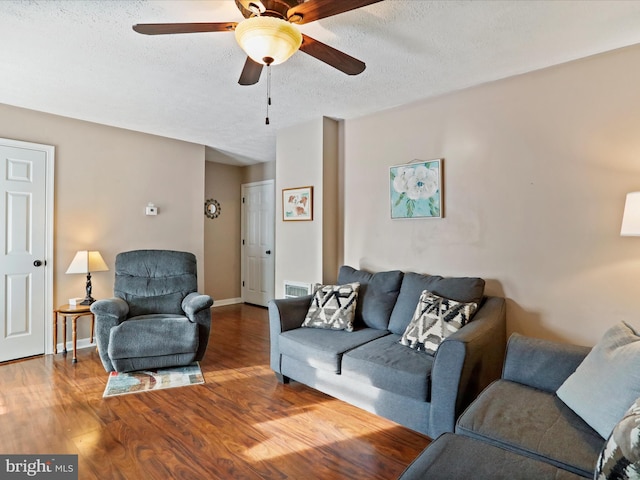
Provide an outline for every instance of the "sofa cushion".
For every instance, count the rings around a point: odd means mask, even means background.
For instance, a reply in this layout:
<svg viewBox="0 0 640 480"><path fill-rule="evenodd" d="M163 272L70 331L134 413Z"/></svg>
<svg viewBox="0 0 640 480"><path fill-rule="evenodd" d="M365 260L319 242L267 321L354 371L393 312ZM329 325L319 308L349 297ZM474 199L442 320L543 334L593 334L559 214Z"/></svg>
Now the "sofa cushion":
<svg viewBox="0 0 640 480"><path fill-rule="evenodd" d="M302 327L324 328L327 329L353 331L354 327L353 323L358 294L359 283L352 283L344 285L321 285L317 288L310 306L304 321Z"/></svg>
<svg viewBox="0 0 640 480"><path fill-rule="evenodd" d="M616 425L598 459L595 480L640 480L640 399L637 399L624 416Z"/></svg>
<svg viewBox="0 0 640 480"><path fill-rule="evenodd" d="M400 339L400 343L413 349L433 355L443 340L460 329L470 321L478 306L476 303L464 303L442 297L425 290L423 291L411 321Z"/></svg>
<svg viewBox="0 0 640 480"><path fill-rule="evenodd" d="M391 315L388 329L393 333L400 335L404 333L412 318L423 290L427 290L437 295L461 302L473 302L480 305L483 297L485 281L481 278L461 277L444 277L432 275L425 275L409 272L404 274L399 294Z"/></svg>
<svg viewBox="0 0 640 480"><path fill-rule="evenodd" d="M366 328L356 330L352 332L337 330L306 328L298 328L281 333L278 338L280 353L293 358L312 367L339 373L341 372L341 362L343 354L361 345L388 334L385 330Z"/></svg>
<svg viewBox="0 0 640 480"><path fill-rule="evenodd" d="M187 317L165 314L150 314L133 317L112 328L109 334L108 354L111 359L160 356L193 352L197 351L199 342L198 325L189 321Z"/></svg>
<svg viewBox="0 0 640 480"><path fill-rule="evenodd" d="M386 330L389 324L390 317L398 296L404 272L394 271L371 273L348 266L342 266L339 271L338 284L360 283L355 321L355 325L366 325L367 327Z"/></svg>
<svg viewBox="0 0 640 480"><path fill-rule="evenodd" d="M605 438L609 436L614 427L630 406L640 395L640 335L628 324L620 322L609 329L574 372L558 389L557 396Z"/></svg>
<svg viewBox="0 0 640 480"><path fill-rule="evenodd" d="M404 472L398 480L507 480L524 479L547 480L578 480L582 477L551 465L472 438L445 432L425 449Z"/></svg>
<svg viewBox="0 0 640 480"><path fill-rule="evenodd" d="M457 421L456 432L482 440L544 461L583 476L592 477L598 455L604 444L604 439L552 393L546 392L520 384L504 380L498 380L492 384L472 403Z"/></svg>
<svg viewBox="0 0 640 480"><path fill-rule="evenodd" d="M353 379L399 395L410 397L420 401L428 401L433 357L424 354L408 348L399 344L399 335L391 334L365 344L346 353L342 360L342 375Z"/></svg>

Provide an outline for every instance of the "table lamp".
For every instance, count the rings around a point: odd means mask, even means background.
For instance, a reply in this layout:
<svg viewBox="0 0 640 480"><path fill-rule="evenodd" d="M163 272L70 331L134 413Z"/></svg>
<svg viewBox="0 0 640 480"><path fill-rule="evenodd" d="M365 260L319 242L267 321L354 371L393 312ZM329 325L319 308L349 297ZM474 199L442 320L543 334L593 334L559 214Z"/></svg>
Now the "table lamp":
<svg viewBox="0 0 640 480"><path fill-rule="evenodd" d="M624 211L620 236L640 236L640 192L632 192L627 194Z"/></svg>
<svg viewBox="0 0 640 480"><path fill-rule="evenodd" d="M101 255L98 251L78 251L72 261L65 274L78 274L80 273L87 274L86 287L86 295L84 300L79 305L91 305L95 300L91 295L92 290L91 277L91 272L105 271L109 270Z"/></svg>

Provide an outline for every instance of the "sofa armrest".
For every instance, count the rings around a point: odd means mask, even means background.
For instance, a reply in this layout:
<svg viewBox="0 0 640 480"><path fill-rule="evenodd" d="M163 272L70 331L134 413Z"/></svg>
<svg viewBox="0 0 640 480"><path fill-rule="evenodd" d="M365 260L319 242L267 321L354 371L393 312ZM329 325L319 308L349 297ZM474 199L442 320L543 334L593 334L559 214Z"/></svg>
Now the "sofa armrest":
<svg viewBox="0 0 640 480"><path fill-rule="evenodd" d="M471 322L444 340L436 352L432 369L431 386L431 404L428 436L435 438L443 432L453 432L456 419L487 385L500 377L506 347L506 304L504 299L499 297L487 297Z"/></svg>
<svg viewBox="0 0 640 480"><path fill-rule="evenodd" d="M90 308L95 317L95 335L99 354L105 370L110 372L115 370L108 355L108 348L111 329L126 320L129 312L129 306L122 298L114 298L105 299L99 300L93 303Z"/></svg>
<svg viewBox="0 0 640 480"><path fill-rule="evenodd" d="M300 327L303 323L312 300L313 295L306 295L306 296L284 299L277 299L269 301L268 306L270 330L270 363L271 367L277 374L281 374L280 363L279 338L280 333Z"/></svg>
<svg viewBox="0 0 640 480"><path fill-rule="evenodd" d="M550 392L555 392L584 359L589 352L591 348L528 337L514 333L510 338L508 343L506 357L502 375L503 379L519 383Z"/></svg>

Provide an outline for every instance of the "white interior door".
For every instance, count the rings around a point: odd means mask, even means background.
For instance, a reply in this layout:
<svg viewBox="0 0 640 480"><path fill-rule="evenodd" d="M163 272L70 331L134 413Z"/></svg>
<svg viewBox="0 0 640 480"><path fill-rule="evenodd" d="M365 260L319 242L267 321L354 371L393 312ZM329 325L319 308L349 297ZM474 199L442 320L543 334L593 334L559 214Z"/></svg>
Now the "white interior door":
<svg viewBox="0 0 640 480"><path fill-rule="evenodd" d="M52 196L48 191L49 177L53 171L53 147L9 140L0 139L0 215L3 227L0 239L0 304L2 308L0 315L0 362L45 353L47 334L46 324L47 312L51 312L50 277L48 273L52 268L50 258L50 222L52 214Z"/></svg>
<svg viewBox="0 0 640 480"><path fill-rule="evenodd" d="M242 185L242 298L244 302L265 306L274 296L275 267L274 236L275 209L274 182L271 180Z"/></svg>

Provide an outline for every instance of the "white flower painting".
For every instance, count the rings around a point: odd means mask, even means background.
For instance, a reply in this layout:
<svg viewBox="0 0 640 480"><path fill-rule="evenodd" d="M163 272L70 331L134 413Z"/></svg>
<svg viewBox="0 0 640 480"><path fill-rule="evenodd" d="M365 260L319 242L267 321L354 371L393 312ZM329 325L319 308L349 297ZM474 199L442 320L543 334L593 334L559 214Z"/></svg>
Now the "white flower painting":
<svg viewBox="0 0 640 480"><path fill-rule="evenodd" d="M391 218L442 218L441 178L441 159L433 160L390 167L390 192Z"/></svg>

